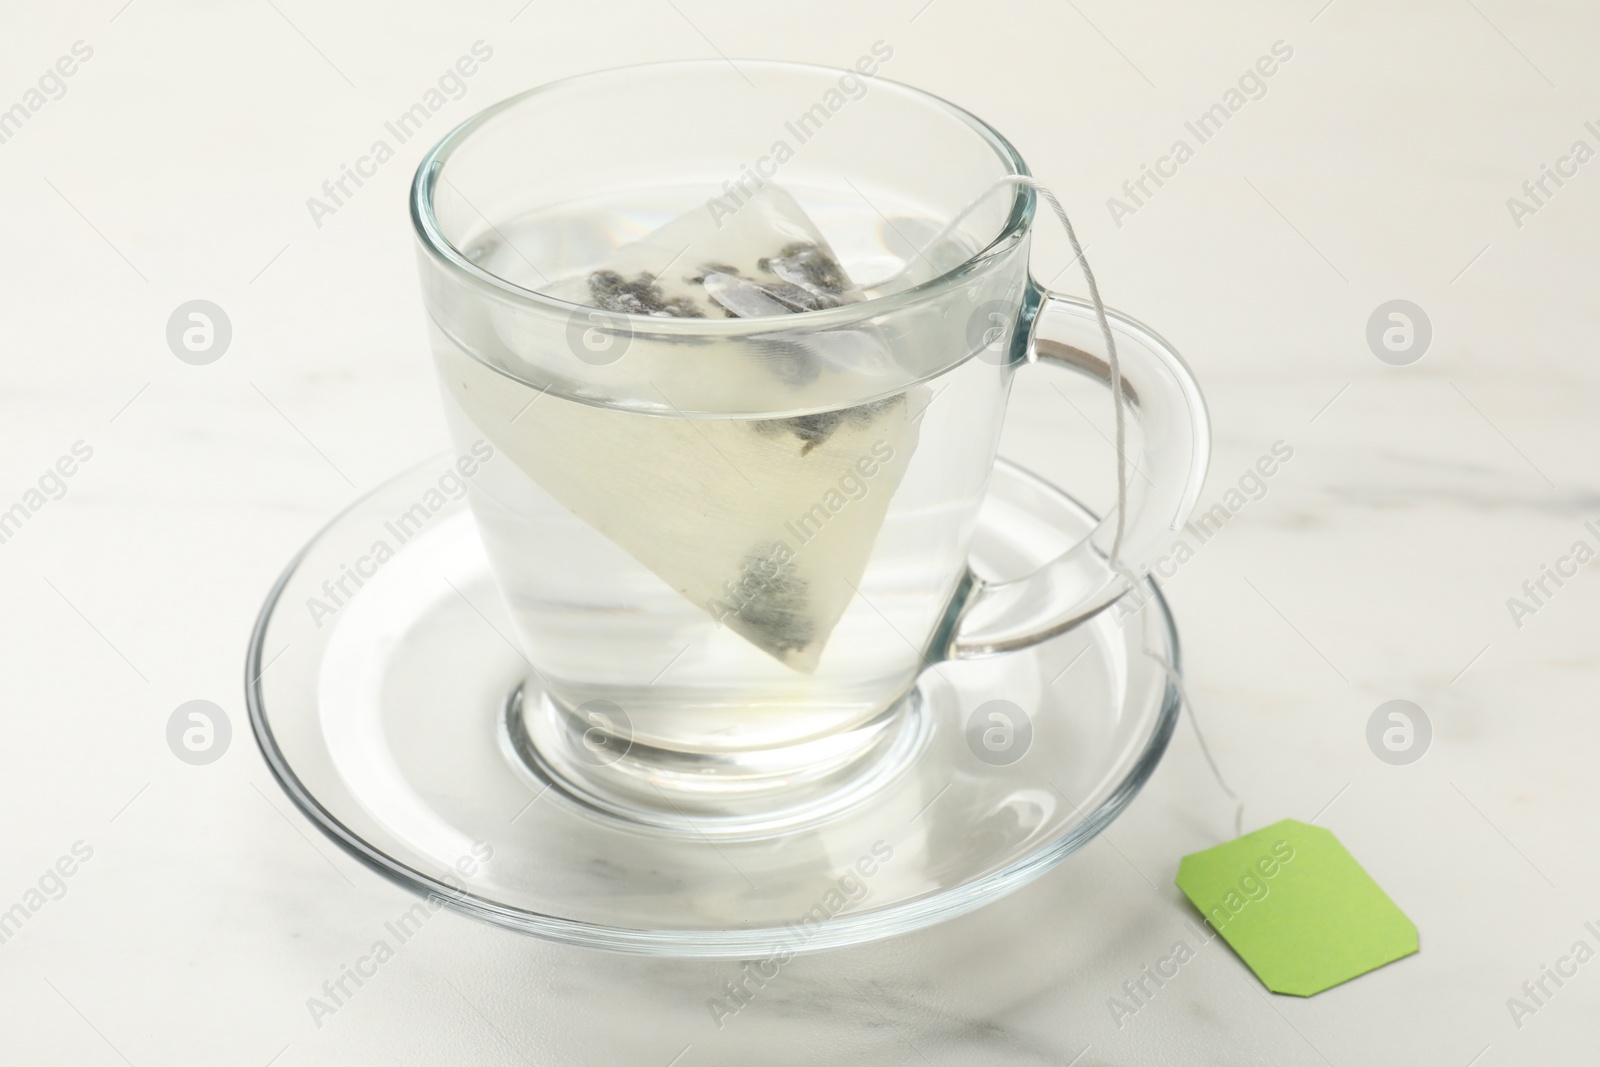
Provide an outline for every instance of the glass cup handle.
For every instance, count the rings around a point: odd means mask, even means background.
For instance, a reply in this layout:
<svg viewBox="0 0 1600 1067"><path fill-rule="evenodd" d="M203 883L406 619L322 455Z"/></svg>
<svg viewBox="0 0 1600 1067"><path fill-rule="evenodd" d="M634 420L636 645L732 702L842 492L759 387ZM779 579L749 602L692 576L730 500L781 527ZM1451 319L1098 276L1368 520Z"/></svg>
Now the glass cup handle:
<svg viewBox="0 0 1600 1067"><path fill-rule="evenodd" d="M1127 407L1138 427L1141 447L1128 453L1127 517L1116 569L1109 562L1116 515L1107 515L1088 537L1030 575L989 584L969 572L958 616L944 653L950 659L1001 653L1023 648L1055 636L1111 605L1130 589L1170 547L1193 511L1207 470L1210 447L1209 421L1203 397L1191 370L1167 343L1138 323L1107 308L1106 314L1116 339ZM1047 292L1030 334L1029 358L1074 370L1110 387L1110 366L1103 357L1091 353L1104 347L1093 307L1086 302Z"/></svg>

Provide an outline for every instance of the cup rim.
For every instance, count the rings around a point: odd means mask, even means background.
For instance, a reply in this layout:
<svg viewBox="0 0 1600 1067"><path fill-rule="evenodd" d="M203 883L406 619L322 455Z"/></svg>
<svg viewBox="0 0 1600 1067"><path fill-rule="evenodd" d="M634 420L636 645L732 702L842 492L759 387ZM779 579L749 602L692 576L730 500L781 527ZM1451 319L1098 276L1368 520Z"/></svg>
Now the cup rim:
<svg viewBox="0 0 1600 1067"><path fill-rule="evenodd" d="M932 298L963 283L987 260L1017 239L1031 226L1037 202L1033 188L1025 183L1014 183L1010 214L996 235L959 264L926 281L897 292L833 308L782 315L721 319L677 318L602 311L520 286L480 267L461 252L443 233L434 210L434 196L439 177L452 154L489 120L531 98L574 83L635 72L676 68L721 68L725 63L720 60L674 60L620 65L587 72L548 82L509 96L477 112L448 132L420 161L412 182L409 197L411 219L416 237L430 256L473 286L525 306L565 316L577 313L601 313L636 332L658 335L734 336L770 332L779 322L789 329L802 317L807 327L825 328L886 313ZM995 129L969 111L934 94L875 74L871 80L948 112L969 126L986 142L1006 168L1006 176L1032 177L1017 148ZM775 60L727 60L748 67L837 75L859 73L819 64Z"/></svg>

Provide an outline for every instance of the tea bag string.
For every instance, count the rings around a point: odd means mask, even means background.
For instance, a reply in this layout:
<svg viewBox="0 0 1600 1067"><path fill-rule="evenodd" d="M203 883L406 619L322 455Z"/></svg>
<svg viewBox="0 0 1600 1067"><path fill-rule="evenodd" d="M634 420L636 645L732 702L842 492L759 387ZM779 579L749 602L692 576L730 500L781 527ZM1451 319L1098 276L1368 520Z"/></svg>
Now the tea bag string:
<svg viewBox="0 0 1600 1067"><path fill-rule="evenodd" d="M1033 189L1049 204L1064 230L1074 255L1074 261L1080 264L1106 348L1115 416L1117 509L1114 537L1107 565L1128 582L1131 590L1142 578L1122 564L1119 558L1124 533L1127 498L1126 441L1123 382L1116 344L1095 277L1066 211L1053 191L1036 179L1022 175L1009 175L999 180L973 200L926 244L930 249L951 235L993 189L1011 185L1020 185ZM1219 788L1234 804L1234 835L1242 835L1243 802L1225 780L1200 726L1194 705L1175 666L1159 653L1144 645L1142 652L1159 665L1177 693L1182 706L1187 707L1190 721L1204 758Z"/></svg>
<svg viewBox="0 0 1600 1067"><path fill-rule="evenodd" d="M1120 363L1115 341L1095 277L1068 215L1053 191L1037 179L1024 175L1008 175L999 179L977 196L930 239L918 253L925 258L925 250L935 248L952 235L992 191L1012 185L1021 185L1034 190L1047 201L1064 230L1074 255L1073 261L1080 264L1106 348L1114 410L1117 496L1113 542L1108 557L1108 566L1118 574L1128 576L1119 560L1124 535L1127 500L1127 470L1124 390ZM876 284L881 287L910 270L910 261L901 270Z"/></svg>
<svg viewBox="0 0 1600 1067"><path fill-rule="evenodd" d="M1108 559L1108 566L1117 573L1128 576L1119 559L1125 528L1125 517L1127 505L1127 471L1124 391L1120 363L1114 338L1094 274L1066 211L1052 190L1034 178L1022 175L1010 175L999 180L996 185L1017 184L1033 189L1047 201L1064 230L1074 255L1074 261L1080 265L1106 348L1115 420L1116 484L1117 491L1114 536Z"/></svg>
<svg viewBox="0 0 1600 1067"><path fill-rule="evenodd" d="M1189 711L1189 720L1194 731L1202 753L1218 786L1235 803L1234 837L1242 836L1243 801L1228 785L1212 753L1198 722L1194 704L1187 692L1180 675L1172 664L1156 651L1146 647L1141 650L1160 666L1177 692L1182 703Z"/></svg>
<svg viewBox="0 0 1600 1067"><path fill-rule="evenodd" d="M1116 346L1095 277L1068 216L1056 195L1047 187L1032 177L1013 175L1001 181L1006 184L1019 184L1032 188L1047 201L1064 229L1076 261L1080 264L1106 347L1115 415L1117 506L1115 534L1107 565L1135 587L1142 578L1120 563L1119 555L1124 532L1124 518L1127 502L1126 444L1123 384ZM1182 705L1188 709L1188 717L1205 760L1218 786L1234 804L1234 836L1242 835L1243 802L1225 780L1199 724L1194 704L1175 666L1158 652L1144 645L1142 652L1159 665L1176 691Z"/></svg>
<svg viewBox="0 0 1600 1067"><path fill-rule="evenodd" d="M1115 429L1117 496L1116 530L1107 565L1128 581L1130 590L1142 579L1119 561L1119 554L1124 531L1124 517L1127 501L1125 414L1121 370L1115 343L1095 277L1064 208L1051 190L1033 178L1017 175L1003 180L1007 183L1025 185L1037 191L1050 205L1065 231L1076 261L1080 264L1106 347L1116 416ZM1176 668L1164 656L1145 645L1142 652L1159 665L1176 691L1182 705L1188 709L1188 718L1206 762L1217 784L1225 795L1234 802L1234 836L1242 836L1243 802L1226 781L1213 755L1198 721L1195 706Z"/></svg>

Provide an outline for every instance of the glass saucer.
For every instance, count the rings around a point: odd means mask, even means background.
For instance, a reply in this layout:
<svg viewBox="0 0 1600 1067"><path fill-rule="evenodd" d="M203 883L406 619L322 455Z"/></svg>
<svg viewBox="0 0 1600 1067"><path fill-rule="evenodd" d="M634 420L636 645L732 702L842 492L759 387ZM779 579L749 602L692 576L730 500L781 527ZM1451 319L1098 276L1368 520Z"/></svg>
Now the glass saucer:
<svg viewBox="0 0 1600 1067"><path fill-rule="evenodd" d="M723 839L623 821L549 786L512 738L518 708L535 696L465 502L438 491L451 459L441 455L394 478L338 515L291 562L264 604L247 653L247 701L256 738L276 778L302 812L351 855L406 888L488 922L555 941L641 954L766 959L889 937L952 918L1022 886L1084 846L1120 813L1155 769L1177 721L1178 694L1145 648L1178 661L1171 613L1152 582L1134 614L1106 611L1027 651L932 665L918 682L913 741L921 749L893 776L811 826L774 835ZM1061 491L1004 460L997 465L972 552L973 569L994 581L1027 573L1088 536L1097 518Z"/></svg>

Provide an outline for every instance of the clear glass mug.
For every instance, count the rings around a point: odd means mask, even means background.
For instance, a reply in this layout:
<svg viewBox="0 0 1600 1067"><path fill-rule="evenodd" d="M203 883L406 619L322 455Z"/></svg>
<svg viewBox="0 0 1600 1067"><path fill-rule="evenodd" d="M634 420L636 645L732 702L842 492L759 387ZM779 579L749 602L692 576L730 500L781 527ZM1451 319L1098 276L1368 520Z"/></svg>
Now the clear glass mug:
<svg viewBox="0 0 1600 1067"><path fill-rule="evenodd" d="M1037 195L1007 178L1029 173L1013 146L977 118L937 97L869 75L883 51L849 71L784 63L675 62L617 69L554 83L498 103L455 129L421 162L411 195L422 282L448 420L459 452L491 457L469 479L472 508L531 675L512 719L512 744L563 790L605 810L651 822L684 817L733 822L837 799L890 769L915 716L917 675L942 659L1013 651L1052 636L1112 603L1167 545L1193 509L1208 459L1208 419L1192 373L1165 343L1135 322L1110 316L1140 446L1117 569L1108 566L1112 520L1036 575L987 586L966 567L968 547L993 466L1013 374L1035 358L1051 359L1105 381L1104 343L1092 308L1037 286L1027 263ZM537 291L600 265L612 250L687 212L702 211L716 232L771 183L791 193L858 283L909 270L921 281L865 300L801 314L719 319L637 315L576 305ZM656 271L706 269L688 246Z"/></svg>

